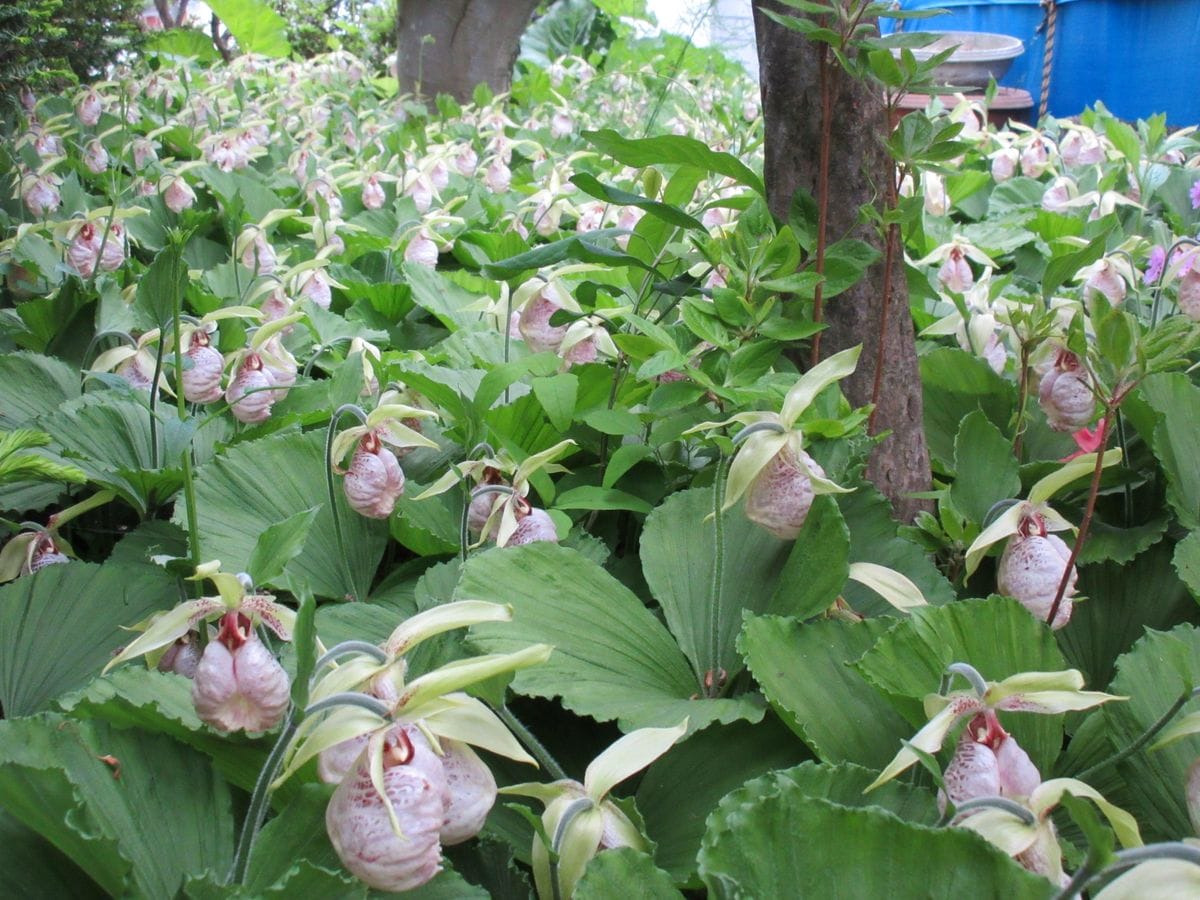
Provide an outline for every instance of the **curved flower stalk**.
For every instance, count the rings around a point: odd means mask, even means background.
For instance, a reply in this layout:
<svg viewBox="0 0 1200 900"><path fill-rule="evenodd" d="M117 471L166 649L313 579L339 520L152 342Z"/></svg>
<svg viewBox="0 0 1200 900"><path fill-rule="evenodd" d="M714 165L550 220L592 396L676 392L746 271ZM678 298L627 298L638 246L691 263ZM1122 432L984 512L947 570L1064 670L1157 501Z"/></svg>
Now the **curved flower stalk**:
<svg viewBox="0 0 1200 900"><path fill-rule="evenodd" d="M500 793L530 797L546 805L542 818L543 833L550 841L550 847L541 835L535 835L532 850L532 862L538 894L541 898L570 898L589 861L600 852L620 847L649 850L649 843L633 820L608 796L614 787L648 766L668 751L687 732L687 719L673 728L641 728L620 738L591 762L586 770L583 783L572 780L557 781L550 784L528 783L502 788Z"/></svg>
<svg viewBox="0 0 1200 900"><path fill-rule="evenodd" d="M743 412L721 422L706 422L689 429L687 434L724 427L734 422L748 426L734 439L741 444L730 465L721 512L726 511L746 496L746 516L783 540L794 540L801 530L815 495L825 493L843 493L851 491L826 479L824 471L804 450L804 436L797 423L803 413L822 390L854 372L862 347L857 346L828 357L804 374L788 392L780 412Z"/></svg>
<svg viewBox="0 0 1200 900"><path fill-rule="evenodd" d="M965 561L965 574L969 578L992 545L1008 538L1009 543L1002 558L998 578L998 590L1014 597L1036 617L1046 620L1070 555L1065 543L1051 533L1075 529L1073 525L1049 506L1049 500L1060 489L1095 470L1098 461L1096 452L1076 457L1032 486L1026 501L1015 503L983 530L967 550ZM1052 625L1055 629L1063 627L1070 618L1075 578L1073 572ZM1115 449L1104 452L1101 466L1106 467L1121 461L1122 451Z"/></svg>
<svg viewBox="0 0 1200 900"><path fill-rule="evenodd" d="M247 576L221 572L219 560L201 564L189 580L211 580L219 595L187 601L142 623L142 634L127 645L103 668L102 673L123 662L167 648L204 622L220 620L218 636L207 644L193 679L192 701L200 718L220 731L266 731L277 725L287 710L289 689L286 673L253 631L261 623L282 640L291 640L295 619L294 611L274 601L270 595L249 592Z"/></svg>
<svg viewBox="0 0 1200 900"><path fill-rule="evenodd" d="M961 722L982 715L989 721L997 712L1006 711L1046 714L1056 714L1087 709L1109 701L1127 699L1103 693L1083 691L1083 676L1076 670L1046 673L1039 672L1019 673L998 682L986 682L974 668L964 663L955 663L947 668L947 674L960 674L971 683L971 690L927 695L924 700L925 710L929 720L897 754L865 792L870 791L893 779L919 761L918 751L936 753L952 730Z"/></svg>
<svg viewBox="0 0 1200 900"><path fill-rule="evenodd" d="M433 877L439 869L441 844L463 841L478 832L495 797L494 780L466 745L475 745L517 761L537 765L489 708L460 689L481 680L537 664L548 658L552 648L538 644L517 652L458 660L407 682L404 654L424 640L447 631L484 622L510 620L511 608L478 601L457 601L415 615L396 628L382 647L339 644L318 661L308 709L284 752L282 771L271 787L277 787L313 757L321 756L323 777L341 782L327 811L327 830L346 868L375 887L388 890L413 888Z"/></svg>

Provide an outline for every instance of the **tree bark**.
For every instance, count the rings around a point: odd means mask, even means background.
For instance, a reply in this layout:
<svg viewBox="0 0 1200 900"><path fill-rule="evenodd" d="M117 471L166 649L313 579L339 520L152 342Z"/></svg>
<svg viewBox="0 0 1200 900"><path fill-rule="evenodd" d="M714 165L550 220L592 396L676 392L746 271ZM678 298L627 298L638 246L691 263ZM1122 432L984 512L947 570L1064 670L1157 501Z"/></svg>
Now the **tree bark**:
<svg viewBox="0 0 1200 900"><path fill-rule="evenodd" d="M874 449L866 475L888 497L898 518L909 522L927 503L907 496L930 488L930 467L923 427L921 386L905 279L902 248L897 247L892 266L891 301L884 309L884 265L881 259L856 286L832 299L824 309L823 357L861 342L863 349L856 372L841 384L849 400L857 406L871 403L878 359L883 361L874 433L890 431L891 435ZM766 135L764 172L769 206L776 217L786 221L793 193L800 187L817 197L822 124L820 77L821 45L767 18L762 8L793 16L807 15L769 0L753 0ZM882 97L871 86L848 77L829 56L838 74L833 86L832 151L829 162L828 243L852 236L883 250L883 242L872 224L858 222L858 209L865 204L879 204L894 168L882 141L885 120ZM881 322L886 321L880 354Z"/></svg>
<svg viewBox="0 0 1200 900"><path fill-rule="evenodd" d="M538 4L538 0L399 0L397 16L398 51L397 74L401 91L410 91L430 97L444 92L463 102L470 100L475 86L483 81L496 92L508 90L520 40Z"/></svg>

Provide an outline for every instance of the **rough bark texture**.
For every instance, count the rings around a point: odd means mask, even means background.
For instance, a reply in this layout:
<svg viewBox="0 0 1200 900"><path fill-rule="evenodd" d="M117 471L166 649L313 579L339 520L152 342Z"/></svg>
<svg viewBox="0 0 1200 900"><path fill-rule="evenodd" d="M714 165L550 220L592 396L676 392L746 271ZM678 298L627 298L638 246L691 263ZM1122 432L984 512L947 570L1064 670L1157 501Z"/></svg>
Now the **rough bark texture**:
<svg viewBox="0 0 1200 900"><path fill-rule="evenodd" d="M419 91L425 96L447 93L464 102L469 100L476 85L483 82L498 92L508 89L521 35L528 25L539 0L399 0L397 18L398 48L398 77L401 91ZM421 43L427 34L433 37L434 43Z"/></svg>
<svg viewBox="0 0 1200 900"><path fill-rule="evenodd" d="M804 15L769 0L753 0L766 135L764 172L770 208L777 218L786 219L793 194L800 186L817 196L822 117L819 74L820 46L765 17L763 6L783 14ZM913 329L904 277L902 252L897 248L892 280L893 290L884 340L882 386L874 430L893 432L873 453L866 475L889 498L898 517L908 522L927 504L905 496L931 487L929 460L923 429L922 400ZM832 153L830 158L828 230L829 242L854 236L883 250L882 241L871 224L858 224L857 209L882 195L893 168L877 132L884 122L883 101L870 87L839 74L833 106ZM879 261L855 287L829 300L824 311L828 327L822 338L822 358L862 342L863 350L856 373L842 384L850 402L862 406L871 400L879 347L880 323L884 314L883 289L884 264Z"/></svg>

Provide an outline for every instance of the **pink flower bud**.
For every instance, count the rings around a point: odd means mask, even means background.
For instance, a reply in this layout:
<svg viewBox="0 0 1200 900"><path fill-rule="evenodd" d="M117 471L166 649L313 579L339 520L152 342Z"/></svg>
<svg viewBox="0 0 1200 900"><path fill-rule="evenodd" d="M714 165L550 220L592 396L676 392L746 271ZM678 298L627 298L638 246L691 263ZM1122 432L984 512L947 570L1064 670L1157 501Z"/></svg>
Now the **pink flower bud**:
<svg viewBox="0 0 1200 900"><path fill-rule="evenodd" d="M1057 356L1053 368L1043 376L1039 389L1039 404L1045 413L1051 428L1060 431L1074 431L1089 424L1095 413L1095 399L1087 371L1082 368L1076 355L1066 350L1060 350Z"/></svg>
<svg viewBox="0 0 1200 900"><path fill-rule="evenodd" d="M447 739L441 739L444 755L441 759L449 797L445 812L445 820L440 831L441 843L447 846L455 845L476 836L482 828L497 796L497 785L489 768L467 744Z"/></svg>
<svg viewBox="0 0 1200 900"><path fill-rule="evenodd" d="M392 514L396 501L403 493L405 485L405 476L393 452L384 446L378 435L372 432L361 438L343 482L344 491L350 506L357 512L369 518L386 519Z"/></svg>
<svg viewBox="0 0 1200 900"><path fill-rule="evenodd" d="M197 329L192 335L189 349L186 355L192 366L183 372L182 382L185 399L193 403L210 403L218 400L222 397L221 382L224 366L224 360L221 354L210 345L209 335L202 329Z"/></svg>
<svg viewBox="0 0 1200 900"><path fill-rule="evenodd" d="M785 445L756 476L746 492L745 515L752 521L760 525L782 540L794 540L803 526L814 498L812 484L801 463L810 471L819 476L824 476L824 470L804 451L797 452Z"/></svg>
<svg viewBox="0 0 1200 900"><path fill-rule="evenodd" d="M282 719L290 700L287 673L257 636L249 619L235 611L222 617L218 636L207 645L194 674L192 690L193 703L198 716L216 729L226 732L241 730L260 732L270 730Z"/></svg>
<svg viewBox="0 0 1200 900"><path fill-rule="evenodd" d="M340 782L327 807L326 826L331 843L346 869L374 889L397 892L414 889L432 879L440 870L441 851L439 833L445 819L445 778L435 770L412 764L413 746L406 734L401 731L393 744L384 750L384 797L375 790L365 754L361 756L355 769ZM385 803L390 805L402 834L396 834Z"/></svg>
<svg viewBox="0 0 1200 900"><path fill-rule="evenodd" d="M1002 555L998 570L997 583L998 592L1015 598L1040 621L1046 620L1070 557L1070 548L1057 536L1046 532L1044 520L1037 514L1021 520L1018 533L1010 538ZM1055 631L1065 626L1071 617L1073 606L1071 598L1074 594L1078 575L1073 564L1064 594L1051 626Z"/></svg>
<svg viewBox="0 0 1200 900"><path fill-rule="evenodd" d="M245 357L234 378L230 383L225 393L225 397L235 418L244 423L255 424L262 422L269 418L274 400L274 391L264 389L273 387L274 383L268 372L264 371L262 359L255 353L249 353Z"/></svg>

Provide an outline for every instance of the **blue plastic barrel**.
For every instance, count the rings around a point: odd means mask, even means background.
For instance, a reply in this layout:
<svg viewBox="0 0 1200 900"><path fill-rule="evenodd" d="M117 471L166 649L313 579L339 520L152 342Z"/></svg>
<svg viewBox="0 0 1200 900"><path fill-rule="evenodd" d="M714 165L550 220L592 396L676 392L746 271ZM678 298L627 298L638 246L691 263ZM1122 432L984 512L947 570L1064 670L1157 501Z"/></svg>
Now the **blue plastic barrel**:
<svg viewBox="0 0 1200 900"><path fill-rule="evenodd" d="M1100 100L1118 117L1133 120L1162 112L1175 127L1200 123L1200 0L1057 0L1056 37L1052 56L1048 112L1057 117L1073 116ZM997 32L1014 36L1025 42L1026 51L1015 62L1001 84L1026 90L1032 95L1035 111L1039 108L1046 43L1047 8L1038 0L900 0L899 7L908 10L944 8L950 12L934 18L903 21L904 30ZM885 32L892 27L886 19L883 24Z"/></svg>

